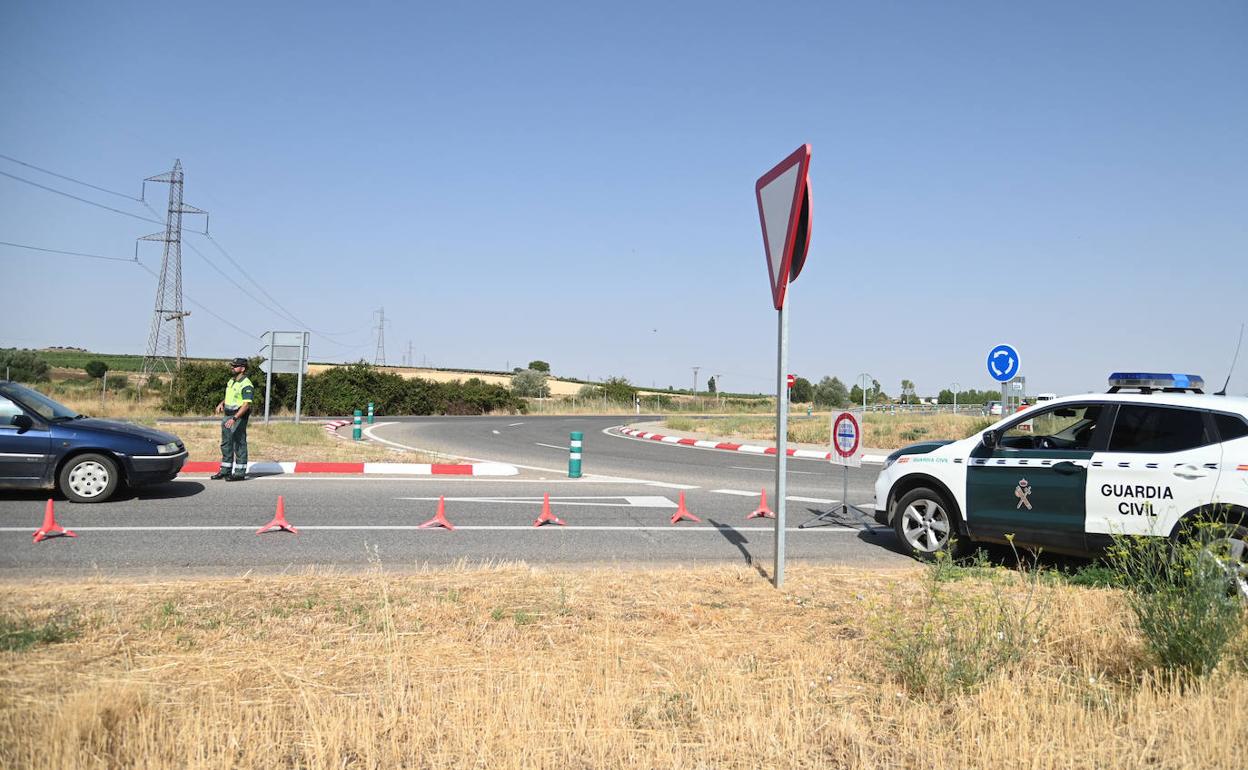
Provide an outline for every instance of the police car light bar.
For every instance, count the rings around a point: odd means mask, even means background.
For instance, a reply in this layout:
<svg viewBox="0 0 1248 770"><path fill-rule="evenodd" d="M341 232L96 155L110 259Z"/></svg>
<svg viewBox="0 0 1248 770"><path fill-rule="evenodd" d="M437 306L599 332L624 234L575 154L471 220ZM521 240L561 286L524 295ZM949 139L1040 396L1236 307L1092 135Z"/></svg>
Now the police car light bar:
<svg viewBox="0 0 1248 770"><path fill-rule="evenodd" d="M1109 376L1110 393L1114 393L1123 388L1138 389L1145 393L1157 390L1174 392L1189 391L1196 393L1203 393L1204 382L1202 377L1190 374L1165 373L1116 372Z"/></svg>

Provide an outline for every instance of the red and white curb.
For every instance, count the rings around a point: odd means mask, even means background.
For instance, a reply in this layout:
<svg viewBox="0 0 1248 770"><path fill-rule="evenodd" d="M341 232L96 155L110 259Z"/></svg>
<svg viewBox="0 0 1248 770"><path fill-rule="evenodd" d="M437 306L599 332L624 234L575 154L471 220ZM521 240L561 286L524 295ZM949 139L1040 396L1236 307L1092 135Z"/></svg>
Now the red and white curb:
<svg viewBox="0 0 1248 770"><path fill-rule="evenodd" d="M773 456L777 454L777 447L741 444L735 442L703 440L686 437L671 436L621 427L617 430L623 435L640 439L656 441L663 443L707 449L712 449ZM831 452L824 452L816 450L790 448L786 450L786 456L819 460L831 460ZM880 455L863 455L862 462L873 464L883 464L885 457Z"/></svg>
<svg viewBox="0 0 1248 770"><path fill-rule="evenodd" d="M329 435L335 438L343 438L337 434L337 430L341 427L352 424L352 420L336 420L324 423L323 427Z"/></svg>
<svg viewBox="0 0 1248 770"><path fill-rule="evenodd" d="M405 475L513 476L518 474L518 467L506 464L498 463L426 464L414 463L353 462L248 462L247 473L257 475L305 474L388 475ZM216 461L191 461L184 464L181 473L216 473L221 465Z"/></svg>

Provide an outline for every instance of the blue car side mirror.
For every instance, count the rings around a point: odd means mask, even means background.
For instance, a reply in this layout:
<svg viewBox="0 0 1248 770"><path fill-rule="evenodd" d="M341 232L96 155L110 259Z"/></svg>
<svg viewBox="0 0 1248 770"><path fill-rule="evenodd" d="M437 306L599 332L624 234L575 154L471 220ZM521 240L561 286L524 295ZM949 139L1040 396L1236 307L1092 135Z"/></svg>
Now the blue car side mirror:
<svg viewBox="0 0 1248 770"><path fill-rule="evenodd" d="M19 435L29 430L33 427L33 420L28 416L24 414L13 415L9 423L19 428L17 432Z"/></svg>

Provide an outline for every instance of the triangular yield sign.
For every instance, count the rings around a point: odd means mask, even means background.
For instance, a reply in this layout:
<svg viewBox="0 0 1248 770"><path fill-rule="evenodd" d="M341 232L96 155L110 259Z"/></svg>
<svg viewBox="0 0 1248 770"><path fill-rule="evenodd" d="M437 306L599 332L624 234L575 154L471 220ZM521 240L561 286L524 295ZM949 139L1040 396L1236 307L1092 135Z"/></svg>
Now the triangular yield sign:
<svg viewBox="0 0 1248 770"><path fill-rule="evenodd" d="M808 177L811 149L809 144L804 144L756 181L756 196L762 228L774 305L777 310L782 309L788 283L800 272L809 242L809 182Z"/></svg>

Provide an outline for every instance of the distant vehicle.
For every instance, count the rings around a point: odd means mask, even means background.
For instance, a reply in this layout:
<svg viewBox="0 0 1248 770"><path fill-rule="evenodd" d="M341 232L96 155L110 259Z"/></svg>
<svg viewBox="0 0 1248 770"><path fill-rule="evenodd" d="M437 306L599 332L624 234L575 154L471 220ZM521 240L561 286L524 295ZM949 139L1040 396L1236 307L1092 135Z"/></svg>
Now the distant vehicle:
<svg viewBox="0 0 1248 770"><path fill-rule="evenodd" d="M990 401L984 404L983 411L984 415L989 416L999 416L1003 414L1003 406L1001 401Z"/></svg>
<svg viewBox="0 0 1248 770"><path fill-rule="evenodd" d="M170 481L179 473L187 458L185 446L176 436L134 424L89 418L26 386L0 380L0 489L58 489L71 501L95 504L107 500L123 485L136 486Z"/></svg>
<svg viewBox="0 0 1248 770"><path fill-rule="evenodd" d="M1035 396L1035 403L1037 404L1053 400L1057 398L1057 393L1040 393Z"/></svg>

